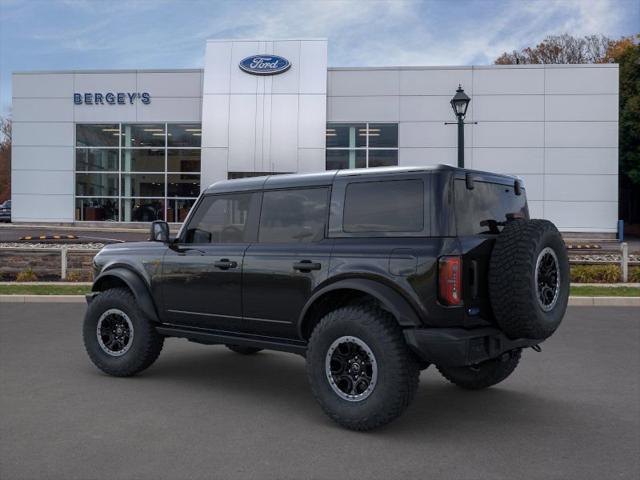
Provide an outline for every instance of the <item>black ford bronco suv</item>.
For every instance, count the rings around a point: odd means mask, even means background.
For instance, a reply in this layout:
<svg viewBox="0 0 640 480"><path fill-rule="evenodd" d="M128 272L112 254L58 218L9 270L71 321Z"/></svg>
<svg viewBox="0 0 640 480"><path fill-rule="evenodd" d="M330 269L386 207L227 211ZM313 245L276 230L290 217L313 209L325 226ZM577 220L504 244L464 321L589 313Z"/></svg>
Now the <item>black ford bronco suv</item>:
<svg viewBox="0 0 640 480"><path fill-rule="evenodd" d="M481 389L501 382L514 371L525 347L535 348L556 330L566 310L569 286L568 258L563 240L551 221L529 219L524 185L515 177L443 166L431 168L382 168L249 178L215 183L201 194L175 239L170 239L167 223L153 222L150 242L107 245L95 258L95 278L82 331L87 352L95 365L110 375L129 376L146 369L157 359L166 337L180 337L204 344L224 344L231 350L248 356L266 348L305 355L308 375L314 396L331 419L350 429L367 430L386 424L403 413L417 390L420 370L433 364L446 379L465 389Z"/></svg>

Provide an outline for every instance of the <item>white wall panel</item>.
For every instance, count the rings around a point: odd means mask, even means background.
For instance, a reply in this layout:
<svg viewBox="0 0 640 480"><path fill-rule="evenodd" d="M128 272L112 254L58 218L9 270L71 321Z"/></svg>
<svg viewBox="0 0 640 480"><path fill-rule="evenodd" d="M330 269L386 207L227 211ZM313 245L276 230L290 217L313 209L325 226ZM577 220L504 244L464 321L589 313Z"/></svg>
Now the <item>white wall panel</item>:
<svg viewBox="0 0 640 480"><path fill-rule="evenodd" d="M201 81L202 73L198 71L192 72L139 72L137 75L137 92L149 92L152 98L152 102L159 97L202 97L202 86Z"/></svg>
<svg viewBox="0 0 640 480"><path fill-rule="evenodd" d="M12 129L12 146L72 146L74 139L74 127L73 123L17 122L13 122ZM18 168L17 164L12 167Z"/></svg>
<svg viewBox="0 0 640 480"><path fill-rule="evenodd" d="M441 164L457 165L457 147L446 147L440 148L436 147L434 148L399 148L399 166L435 166ZM472 162L472 153L471 148L465 148L465 161L469 166Z"/></svg>
<svg viewBox="0 0 640 480"><path fill-rule="evenodd" d="M262 54L266 44L265 42L251 41L238 41L232 43L230 73L230 93L253 94L257 93L258 82L263 82L264 79L252 74L248 74L239 68L239 64L243 59L252 55ZM217 68L217 61L216 63L206 64L205 71Z"/></svg>
<svg viewBox="0 0 640 480"><path fill-rule="evenodd" d="M46 170L65 170L69 171L74 170L74 147L53 147L49 146L45 147L33 146L18 146L16 145L12 147L12 166L14 170L29 170L33 171ZM34 171L33 175L38 175Z"/></svg>
<svg viewBox="0 0 640 480"><path fill-rule="evenodd" d="M230 169L228 167L228 148L202 148L201 155L201 190L205 189L212 184L218 181L227 179L227 173Z"/></svg>
<svg viewBox="0 0 640 480"><path fill-rule="evenodd" d="M74 220L74 200L73 193L64 195L20 194L12 191L12 221L17 222L49 221L70 222Z"/></svg>
<svg viewBox="0 0 640 480"><path fill-rule="evenodd" d="M230 82L232 65L231 60L232 42L226 42L208 41L206 46L205 59L205 66L208 67L204 69L203 78L203 94L211 93L214 94L226 94L230 92Z"/></svg>
<svg viewBox="0 0 640 480"><path fill-rule="evenodd" d="M136 104L127 104L123 105L74 105L74 120L79 123L108 122L133 122L137 121L137 108ZM152 98L152 102L157 99Z"/></svg>
<svg viewBox="0 0 640 480"><path fill-rule="evenodd" d="M618 119L618 95L547 95L545 99L546 121L612 121L616 122Z"/></svg>
<svg viewBox="0 0 640 480"><path fill-rule="evenodd" d="M230 171L253 171L255 167L254 163L255 159L256 127L256 95L230 95L229 126L229 158L228 162Z"/></svg>
<svg viewBox="0 0 640 480"><path fill-rule="evenodd" d="M612 148L618 146L618 122L552 122L546 123L545 130L546 147L607 147Z"/></svg>
<svg viewBox="0 0 640 480"><path fill-rule="evenodd" d="M617 201L618 197L618 180L617 175L585 175L574 174L570 175L545 175L545 200L566 201Z"/></svg>
<svg viewBox="0 0 640 480"><path fill-rule="evenodd" d="M298 165L298 118L297 114L299 106L299 96L295 95L276 95L272 97L272 106L271 131L270 139L271 141L270 156L271 162L275 171L283 172L293 172L297 171ZM286 112L297 112L293 115Z"/></svg>
<svg viewBox="0 0 640 480"><path fill-rule="evenodd" d="M18 122L23 121L27 122L40 121L38 122L49 121L53 122L60 121L64 121L69 122L73 121L73 103L71 98L14 98L12 108L12 120Z"/></svg>
<svg viewBox="0 0 640 480"><path fill-rule="evenodd" d="M618 148L547 148L545 154L545 171L549 174L618 174Z"/></svg>
<svg viewBox="0 0 640 480"><path fill-rule="evenodd" d="M530 174L514 173L514 175L522 179L525 185L527 200L540 201L544 200L544 175L540 174L538 175Z"/></svg>
<svg viewBox="0 0 640 480"><path fill-rule="evenodd" d="M320 172L326 170L326 165L325 148L302 148L298 150L298 173L307 173Z"/></svg>
<svg viewBox="0 0 640 480"><path fill-rule="evenodd" d="M327 115L328 121L393 121L397 122L399 118L399 96L379 96L377 97L327 97L328 104L327 109Z"/></svg>
<svg viewBox="0 0 640 480"><path fill-rule="evenodd" d="M618 206L617 201L613 202L571 202L545 201L545 217L553 222L565 231L606 231L615 232L617 228Z"/></svg>
<svg viewBox="0 0 640 480"><path fill-rule="evenodd" d="M74 76L70 73L65 74L14 74L12 78L12 94L14 98L18 98L27 97L31 98L35 97L44 98L66 98L72 100L74 91Z"/></svg>
<svg viewBox="0 0 640 480"><path fill-rule="evenodd" d="M454 121L456 120L450 104L451 96L401 96L399 99L399 118L403 121ZM475 107L473 103L468 106L467 116L467 120L473 119L473 111Z"/></svg>
<svg viewBox="0 0 640 480"><path fill-rule="evenodd" d="M319 95L299 95L298 132L298 147L303 148L325 148L326 109L326 97Z"/></svg>
<svg viewBox="0 0 640 480"><path fill-rule="evenodd" d="M474 68L473 73L473 95L497 94L499 95L508 94L543 94L545 86L544 77L545 72L542 66L537 67L504 67Z"/></svg>
<svg viewBox="0 0 640 480"><path fill-rule="evenodd" d="M153 98L150 104L146 105L139 103L137 105L137 121L184 122L188 121L193 122L200 122L202 118L202 98Z"/></svg>
<svg viewBox="0 0 640 480"><path fill-rule="evenodd" d="M442 69L403 69L399 71L400 95L443 95L452 97L460 83L469 95L473 94L472 75L472 70L459 68L451 69L444 68Z"/></svg>
<svg viewBox="0 0 640 480"><path fill-rule="evenodd" d="M527 200L529 211L530 218L544 218L544 201L532 201L528 199Z"/></svg>
<svg viewBox="0 0 640 480"><path fill-rule="evenodd" d="M399 74L397 70L332 70L328 76L328 96L368 96L399 95Z"/></svg>
<svg viewBox="0 0 640 480"><path fill-rule="evenodd" d="M137 75L135 72L127 73L113 73L104 72L100 73L76 73L74 79L74 92L81 93L105 93L109 92L116 93L120 92L125 93L138 92L137 79Z"/></svg>
<svg viewBox="0 0 640 480"><path fill-rule="evenodd" d="M478 147L544 147L545 124L542 122L516 122L512 123L506 122L481 122L474 126L474 133L473 146Z"/></svg>
<svg viewBox="0 0 640 480"><path fill-rule="evenodd" d="M39 194L62 195L74 192L74 173L69 171L40 170L35 176L33 171L23 170L12 170L12 192L19 194Z"/></svg>
<svg viewBox="0 0 640 480"><path fill-rule="evenodd" d="M279 94L277 93L291 94L299 92L300 64L300 41L279 41L277 42L272 42L274 50L270 53L284 57L290 62L291 66L285 73L272 76L264 77L264 81L271 84L271 88L266 90L265 93Z"/></svg>
<svg viewBox="0 0 640 480"><path fill-rule="evenodd" d="M545 99L544 95L475 95L469 107L473 106L473 120L481 122L484 121L544 121L545 117Z"/></svg>
<svg viewBox="0 0 640 480"><path fill-rule="evenodd" d="M300 52L300 69L299 94L316 94L327 95L327 40L315 40L313 41L301 41Z"/></svg>
<svg viewBox="0 0 640 480"><path fill-rule="evenodd" d="M544 157L545 153L543 148L474 148L473 155L473 168L483 170L501 173L513 174L517 172L524 174L542 174L544 171Z"/></svg>
<svg viewBox="0 0 640 480"><path fill-rule="evenodd" d="M399 124L399 147L457 147L457 126L453 125L446 125L442 122L403 122ZM471 140L471 125L465 125L465 138ZM468 145L473 145L469 140Z"/></svg>
<svg viewBox="0 0 640 480"><path fill-rule="evenodd" d="M618 65L578 66L560 66L548 65L545 70L545 88L547 94L618 94Z"/></svg>
<svg viewBox="0 0 640 480"><path fill-rule="evenodd" d="M229 141L229 109L230 95L204 95L203 100L202 133L202 147L228 147Z"/></svg>

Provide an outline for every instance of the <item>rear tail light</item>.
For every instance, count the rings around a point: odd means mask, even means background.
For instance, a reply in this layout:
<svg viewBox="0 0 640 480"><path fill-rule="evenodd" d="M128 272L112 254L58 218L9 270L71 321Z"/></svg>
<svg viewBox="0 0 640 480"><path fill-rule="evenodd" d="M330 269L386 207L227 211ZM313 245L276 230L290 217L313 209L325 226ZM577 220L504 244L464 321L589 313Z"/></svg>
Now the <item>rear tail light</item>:
<svg viewBox="0 0 640 480"><path fill-rule="evenodd" d="M462 283L462 279L461 258L456 256L447 256L439 258L439 298L440 302L446 305L460 305L462 301L462 293L461 289Z"/></svg>

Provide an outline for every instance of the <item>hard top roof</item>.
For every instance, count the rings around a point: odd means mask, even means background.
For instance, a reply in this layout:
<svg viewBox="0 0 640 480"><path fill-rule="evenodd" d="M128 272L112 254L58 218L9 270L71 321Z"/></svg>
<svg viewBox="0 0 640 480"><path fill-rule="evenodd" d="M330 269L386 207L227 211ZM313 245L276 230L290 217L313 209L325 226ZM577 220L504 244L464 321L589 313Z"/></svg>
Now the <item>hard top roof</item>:
<svg viewBox="0 0 640 480"><path fill-rule="evenodd" d="M205 190L204 194L256 190L267 188L279 188L325 186L331 185L336 178L354 176L371 178L384 177L395 174L418 172L448 171L462 177L468 173L474 174L474 178L508 184L512 184L517 177L508 175L461 168L441 164L436 166L408 167L383 167L336 170L313 173L281 174L218 181L211 185Z"/></svg>

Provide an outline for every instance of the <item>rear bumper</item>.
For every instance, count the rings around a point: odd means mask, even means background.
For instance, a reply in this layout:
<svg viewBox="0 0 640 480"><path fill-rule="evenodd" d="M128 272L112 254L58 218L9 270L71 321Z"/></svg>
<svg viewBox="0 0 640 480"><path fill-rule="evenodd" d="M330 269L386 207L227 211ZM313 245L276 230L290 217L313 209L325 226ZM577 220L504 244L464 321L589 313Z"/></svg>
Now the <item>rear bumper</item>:
<svg viewBox="0 0 640 480"><path fill-rule="evenodd" d="M404 330L405 339L410 348L425 362L441 365L454 366L466 366L476 364L497 357L506 352L515 349L533 346L542 342L538 340L524 339L510 339L499 330L491 327L486 327L469 330L460 328L444 328L410 329Z"/></svg>

